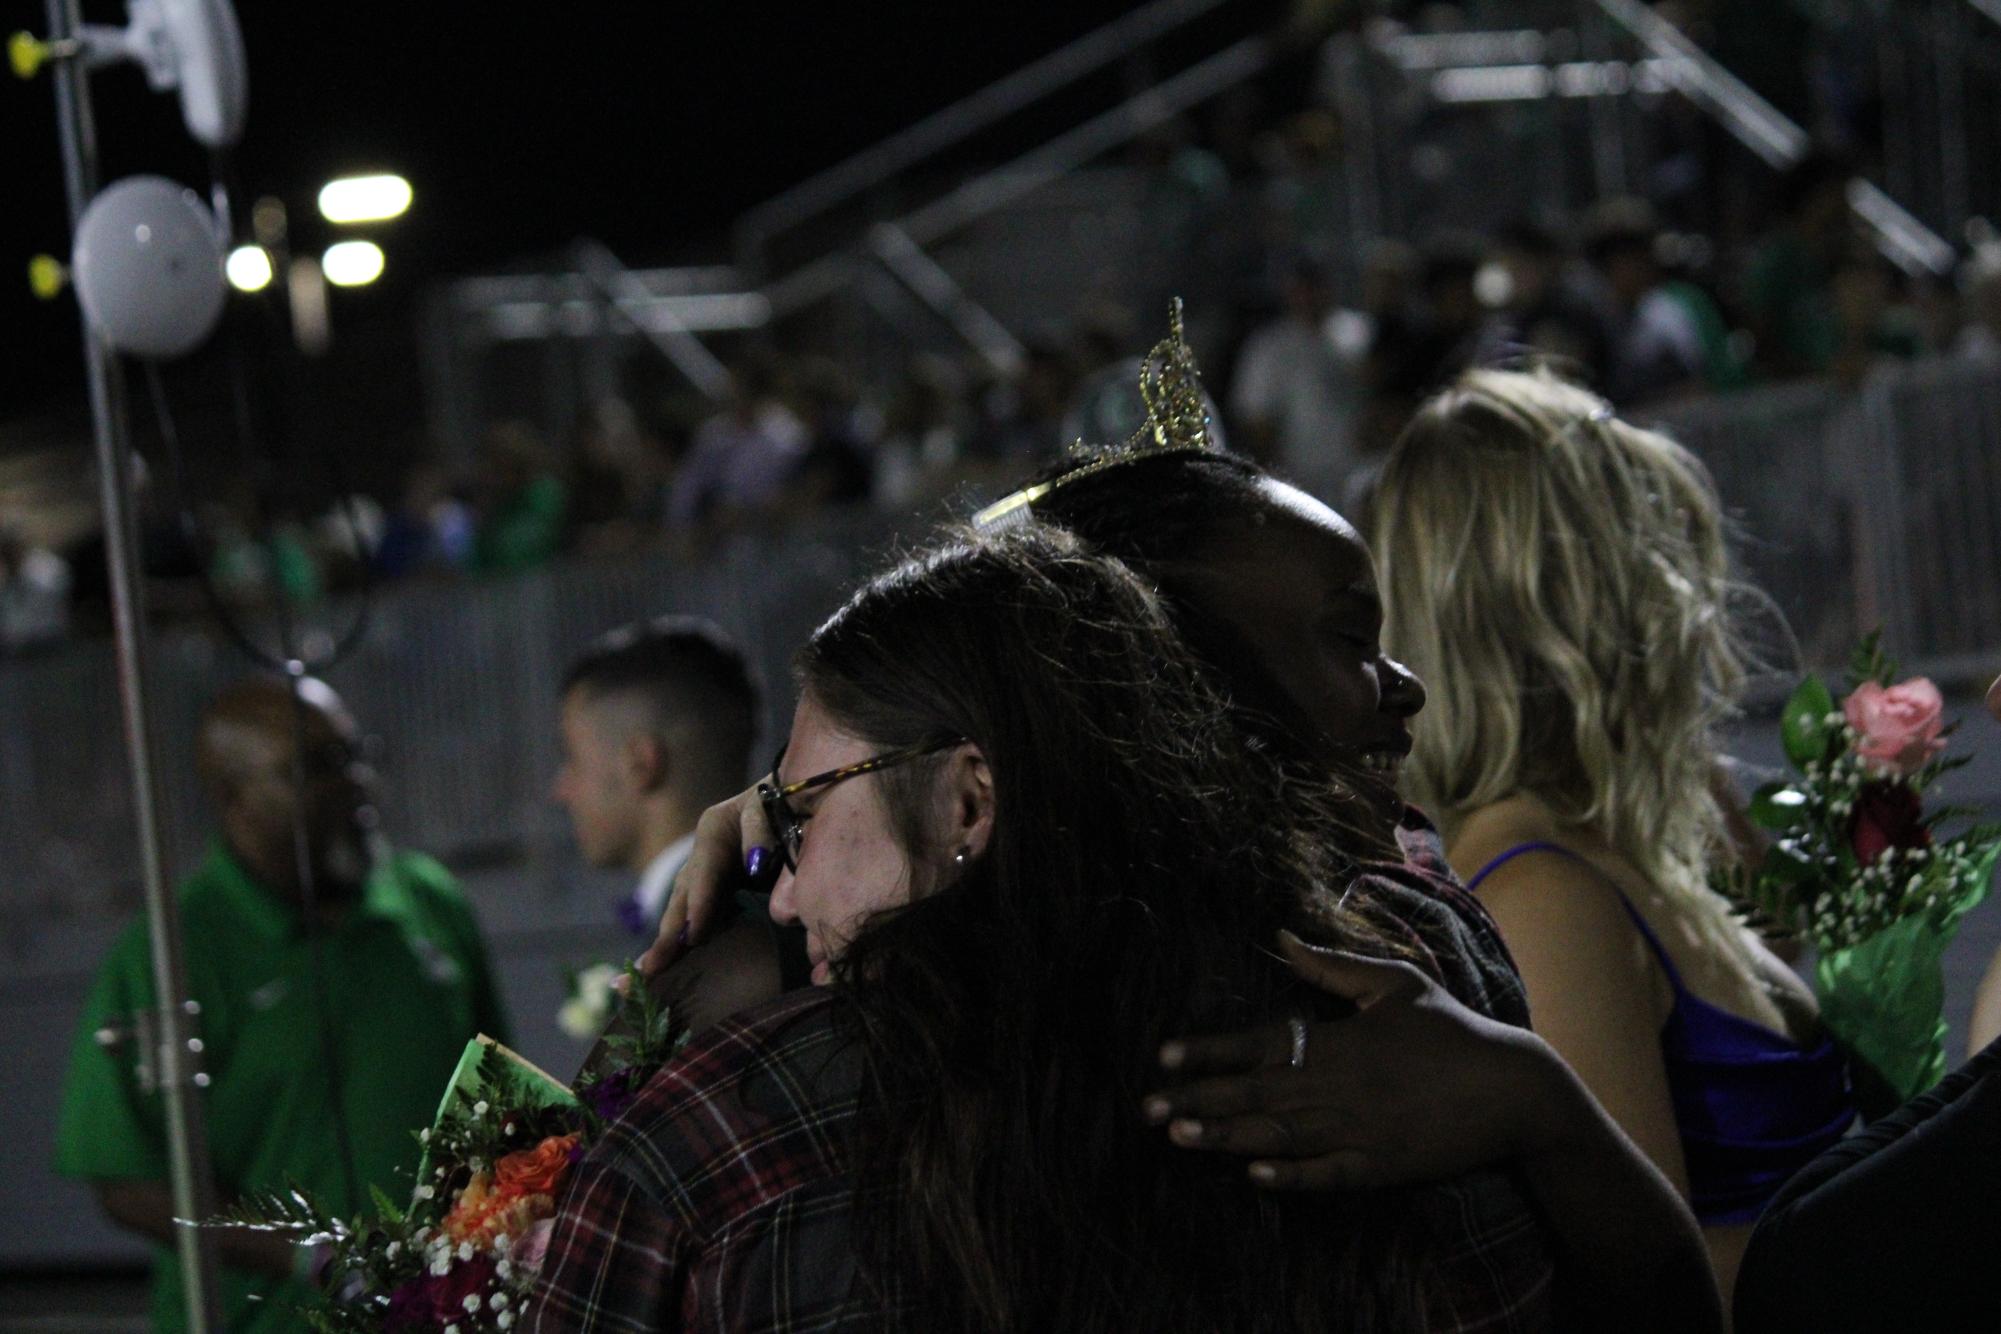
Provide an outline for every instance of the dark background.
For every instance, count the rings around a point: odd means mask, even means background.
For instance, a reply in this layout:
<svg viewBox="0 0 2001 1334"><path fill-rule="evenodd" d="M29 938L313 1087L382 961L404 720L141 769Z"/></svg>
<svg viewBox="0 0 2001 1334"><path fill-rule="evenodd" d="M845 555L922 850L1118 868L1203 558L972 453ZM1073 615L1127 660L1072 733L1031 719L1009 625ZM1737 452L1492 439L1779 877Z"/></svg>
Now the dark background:
<svg viewBox="0 0 2001 1334"><path fill-rule="evenodd" d="M263 2L238 5L251 74L248 128L233 163L239 233L256 196L277 195L289 206L295 250L310 254L331 239L313 204L319 185L340 174L390 169L412 180L416 200L405 218L371 231L389 255L384 279L369 288L331 293L337 342L329 379L337 386L342 368L397 416L417 411L416 371L407 350L417 294L437 277L529 264L581 234L601 238L630 263L724 259L727 225L746 208L1131 8L1108 0L1000 6L869 4L393 4L372 0L316 5ZM82 411L82 374L75 300L35 301L26 290L25 264L37 251L66 256L68 240L50 80L19 81L0 78L0 125L7 135L8 167L0 192L0 453L10 418ZM182 127L174 95L151 93L136 66L102 71L93 80L104 180L153 171L204 189L210 164ZM12 0L0 7L0 28L45 30L43 5ZM124 23L122 4L87 4L86 22Z"/></svg>

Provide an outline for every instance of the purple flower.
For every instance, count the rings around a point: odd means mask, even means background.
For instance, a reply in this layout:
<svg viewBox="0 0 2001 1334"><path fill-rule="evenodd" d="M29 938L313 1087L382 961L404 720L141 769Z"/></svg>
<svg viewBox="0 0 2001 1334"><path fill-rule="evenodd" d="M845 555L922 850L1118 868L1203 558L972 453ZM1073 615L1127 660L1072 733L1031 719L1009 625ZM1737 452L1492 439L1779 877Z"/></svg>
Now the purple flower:
<svg viewBox="0 0 2001 1334"><path fill-rule="evenodd" d="M584 1091L583 1098L599 1118L606 1122L616 1121L634 1101L637 1091L633 1069L625 1068L614 1072Z"/></svg>

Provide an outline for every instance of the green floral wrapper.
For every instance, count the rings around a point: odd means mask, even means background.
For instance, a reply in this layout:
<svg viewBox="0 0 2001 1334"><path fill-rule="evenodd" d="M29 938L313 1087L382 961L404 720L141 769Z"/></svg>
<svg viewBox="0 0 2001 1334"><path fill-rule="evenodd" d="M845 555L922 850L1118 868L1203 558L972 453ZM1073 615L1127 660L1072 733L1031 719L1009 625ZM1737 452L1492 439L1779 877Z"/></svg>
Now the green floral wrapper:
<svg viewBox="0 0 2001 1334"><path fill-rule="evenodd" d="M1825 1026L1853 1058L1857 1101L1865 1117L1874 1119L1936 1084L1948 1070L1942 960L1963 916L1987 897L1999 847L1989 849L1955 900L1929 912L1906 917L1857 943L1822 952L1815 965L1815 985Z"/></svg>

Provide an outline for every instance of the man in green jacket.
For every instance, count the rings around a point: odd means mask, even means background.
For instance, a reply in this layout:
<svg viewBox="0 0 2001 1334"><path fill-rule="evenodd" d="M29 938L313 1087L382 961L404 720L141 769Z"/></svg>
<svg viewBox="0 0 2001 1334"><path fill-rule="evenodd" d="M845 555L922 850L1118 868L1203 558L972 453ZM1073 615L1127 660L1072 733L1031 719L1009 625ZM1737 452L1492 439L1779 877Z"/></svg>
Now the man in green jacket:
<svg viewBox="0 0 2001 1334"><path fill-rule="evenodd" d="M476 1032L505 1037L486 951L452 875L430 857L390 851L374 832L373 775L360 759L355 726L333 691L315 679L302 682L303 710L284 681L255 678L227 689L203 715L197 763L219 819L218 838L179 892L189 992L198 1003L209 1147L220 1202L257 1188L301 1187L338 1216L366 1209L370 1185L407 1200L417 1152L413 1133L429 1124L463 1046ZM57 1171L90 1182L110 1219L156 1243L153 1314L156 1329L182 1328L182 1290L175 1254L162 1097L139 1084L132 1045L106 1047L95 1036L155 1004L145 925L134 921L115 941L86 1002L68 1073L58 1133ZM230 1331L296 1329L312 1253L270 1233L217 1229L221 1308ZM302 813L311 874L310 901L301 881L294 841L295 814Z"/></svg>

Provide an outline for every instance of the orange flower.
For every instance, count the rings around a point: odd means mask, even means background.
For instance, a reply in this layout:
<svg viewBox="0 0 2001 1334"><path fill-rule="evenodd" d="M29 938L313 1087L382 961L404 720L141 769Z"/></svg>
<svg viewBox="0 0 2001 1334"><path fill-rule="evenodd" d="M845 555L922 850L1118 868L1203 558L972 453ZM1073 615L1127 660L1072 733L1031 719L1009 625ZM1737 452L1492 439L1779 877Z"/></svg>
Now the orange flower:
<svg viewBox="0 0 2001 1334"><path fill-rule="evenodd" d="M496 1192L511 1198L537 1194L553 1195L569 1171L572 1151L578 1142L578 1135L547 1137L534 1148L509 1154L497 1160L493 1167Z"/></svg>
<svg viewBox="0 0 2001 1334"><path fill-rule="evenodd" d="M503 1234L518 1238L535 1222L555 1214L555 1200L546 1192L522 1193L497 1184L486 1174L476 1174L462 1191L441 1225L442 1232L455 1243L471 1241L478 1250L489 1250L496 1237Z"/></svg>
<svg viewBox="0 0 2001 1334"><path fill-rule="evenodd" d="M498 1204L503 1203L494 1199L491 1179L485 1172L474 1175L462 1190L441 1225L442 1231L455 1242L473 1239Z"/></svg>

